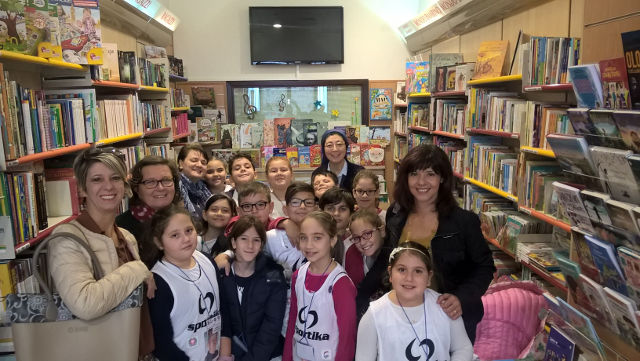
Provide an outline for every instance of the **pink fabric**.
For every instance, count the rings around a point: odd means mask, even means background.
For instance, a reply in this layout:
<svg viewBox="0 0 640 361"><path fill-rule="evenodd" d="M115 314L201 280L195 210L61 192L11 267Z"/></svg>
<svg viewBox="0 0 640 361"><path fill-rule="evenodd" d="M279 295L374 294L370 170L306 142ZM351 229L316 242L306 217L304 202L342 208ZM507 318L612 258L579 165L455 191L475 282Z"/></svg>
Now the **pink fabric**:
<svg viewBox="0 0 640 361"><path fill-rule="evenodd" d="M542 295L543 291L530 281L507 281L493 284L482 298L484 309L484 317L477 327L474 351L481 360L516 359L524 357L528 352L536 334L542 330L543 325L538 316L541 309L546 306Z"/></svg>

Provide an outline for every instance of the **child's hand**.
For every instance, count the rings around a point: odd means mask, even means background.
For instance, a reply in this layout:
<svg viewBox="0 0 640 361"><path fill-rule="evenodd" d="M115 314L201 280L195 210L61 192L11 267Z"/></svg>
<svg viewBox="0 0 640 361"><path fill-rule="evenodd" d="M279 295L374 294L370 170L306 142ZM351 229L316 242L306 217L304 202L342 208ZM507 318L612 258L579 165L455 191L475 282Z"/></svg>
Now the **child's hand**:
<svg viewBox="0 0 640 361"><path fill-rule="evenodd" d="M446 293L439 296L437 302L441 307L446 314L453 320L455 320L462 315L461 305L459 299L454 295Z"/></svg>
<svg viewBox="0 0 640 361"><path fill-rule="evenodd" d="M298 225L289 219L286 219L280 223L280 225L285 231L287 235L287 236L294 247L298 248L298 243L299 229Z"/></svg>
<svg viewBox="0 0 640 361"><path fill-rule="evenodd" d="M215 257L214 260L219 269L224 269L225 271L225 275L229 276L230 269L230 265L231 263L229 258L225 253L221 253Z"/></svg>
<svg viewBox="0 0 640 361"><path fill-rule="evenodd" d="M151 274L146 280L145 278L145 282L147 286L147 293L146 291L147 298L151 299L154 298L156 289L157 289L153 275Z"/></svg>

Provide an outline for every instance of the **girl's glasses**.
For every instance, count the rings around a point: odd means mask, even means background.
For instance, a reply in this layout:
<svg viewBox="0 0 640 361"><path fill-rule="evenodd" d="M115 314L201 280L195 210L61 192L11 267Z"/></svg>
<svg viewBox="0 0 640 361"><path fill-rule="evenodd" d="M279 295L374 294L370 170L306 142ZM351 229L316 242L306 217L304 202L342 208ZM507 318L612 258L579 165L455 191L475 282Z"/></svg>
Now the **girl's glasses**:
<svg viewBox="0 0 640 361"><path fill-rule="evenodd" d="M371 239L372 236L375 231L375 229L370 229L372 230L367 230L363 232L362 233L362 234L358 236L354 235L351 236L351 239L352 243L357 244L361 242L362 240L366 240L364 241Z"/></svg>
<svg viewBox="0 0 640 361"><path fill-rule="evenodd" d="M366 196L370 197L374 195L377 190L370 190L356 189L353 191L357 194L356 195L361 197L366 195Z"/></svg>

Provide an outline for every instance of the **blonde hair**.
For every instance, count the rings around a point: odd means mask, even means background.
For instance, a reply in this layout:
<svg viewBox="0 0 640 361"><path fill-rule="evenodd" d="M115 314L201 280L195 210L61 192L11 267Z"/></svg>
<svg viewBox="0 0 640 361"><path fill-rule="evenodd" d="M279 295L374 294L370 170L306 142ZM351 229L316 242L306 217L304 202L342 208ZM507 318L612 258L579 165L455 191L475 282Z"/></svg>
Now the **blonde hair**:
<svg viewBox="0 0 640 361"><path fill-rule="evenodd" d="M101 148L91 147L78 154L73 163L74 175L80 188L84 191L86 191L86 185L89 167L98 162L103 164L120 176L124 184L124 195L131 198L132 192L131 187L127 180L127 171L125 163L120 157L120 152L114 148Z"/></svg>

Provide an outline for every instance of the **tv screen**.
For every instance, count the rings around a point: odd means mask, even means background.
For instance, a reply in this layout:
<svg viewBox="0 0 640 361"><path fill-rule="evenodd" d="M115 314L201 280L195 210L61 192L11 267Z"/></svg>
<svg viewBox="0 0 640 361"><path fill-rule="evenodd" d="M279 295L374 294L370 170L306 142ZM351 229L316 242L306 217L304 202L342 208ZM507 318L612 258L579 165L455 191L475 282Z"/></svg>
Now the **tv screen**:
<svg viewBox="0 0 640 361"><path fill-rule="evenodd" d="M264 64L340 64L344 63L343 19L343 7L249 7L251 60L253 65Z"/></svg>

